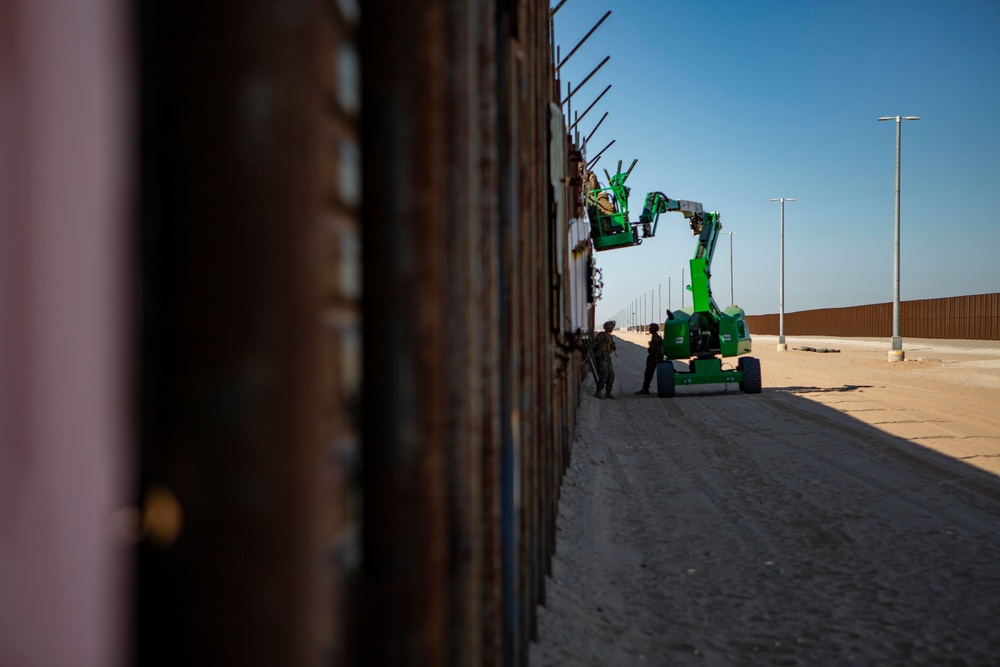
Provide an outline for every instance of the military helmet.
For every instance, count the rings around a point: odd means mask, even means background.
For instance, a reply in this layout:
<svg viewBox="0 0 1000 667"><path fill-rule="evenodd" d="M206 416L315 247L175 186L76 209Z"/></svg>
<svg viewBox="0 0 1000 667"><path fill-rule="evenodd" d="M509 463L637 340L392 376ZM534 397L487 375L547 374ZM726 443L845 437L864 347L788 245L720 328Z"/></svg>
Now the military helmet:
<svg viewBox="0 0 1000 667"><path fill-rule="evenodd" d="M649 329L652 332L658 332L660 327L658 323L651 323Z"/></svg>
<svg viewBox="0 0 1000 667"><path fill-rule="evenodd" d="M606 329L611 328L613 329L617 323L613 320L609 320L604 322L603 327L604 328Z"/></svg>

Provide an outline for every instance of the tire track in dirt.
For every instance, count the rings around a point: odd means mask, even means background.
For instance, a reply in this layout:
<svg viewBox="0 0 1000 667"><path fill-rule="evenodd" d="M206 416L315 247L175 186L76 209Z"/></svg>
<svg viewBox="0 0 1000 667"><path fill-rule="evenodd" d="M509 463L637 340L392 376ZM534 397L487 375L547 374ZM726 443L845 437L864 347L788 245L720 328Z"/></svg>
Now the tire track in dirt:
<svg viewBox="0 0 1000 667"><path fill-rule="evenodd" d="M800 418L824 429L837 431L873 449L882 455L890 457L911 468L917 469L934 477L945 483L956 485L983 496L1000 504L1000 479L970 467L957 465L956 460L939 457L932 461L930 452L924 455L904 450L904 444L881 433L874 432L866 425L860 422L846 423L797 406L779 396L770 395L760 397L762 401L772 406L777 410L796 415Z"/></svg>
<svg viewBox="0 0 1000 667"><path fill-rule="evenodd" d="M991 664L1000 652L1000 632L993 621L1000 612L1000 507L996 481L980 471L908 452L912 445L791 392L766 388L762 396L745 396L737 392L683 392L670 401L621 393L624 377L641 376L642 348L620 344L618 402L585 397L571 465L560 502L559 535L546 607L540 610L539 642L532 647L532 665L689 665L940 664L958 659L967 664Z"/></svg>

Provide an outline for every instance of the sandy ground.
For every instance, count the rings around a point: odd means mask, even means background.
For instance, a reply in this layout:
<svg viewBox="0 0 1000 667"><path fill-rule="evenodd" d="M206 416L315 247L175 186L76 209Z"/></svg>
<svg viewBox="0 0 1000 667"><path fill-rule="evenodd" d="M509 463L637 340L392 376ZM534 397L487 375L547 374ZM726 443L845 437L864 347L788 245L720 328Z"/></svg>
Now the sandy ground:
<svg viewBox="0 0 1000 667"><path fill-rule="evenodd" d="M1000 342L904 340L907 362L888 363L886 340L787 337L788 352L776 352L776 336L755 337L753 355L761 359L764 391L755 397L723 385L681 388L674 400L633 394L641 385L646 336L626 333L618 338L616 401L593 398L593 379L586 380L570 468L560 495L557 549L530 657L531 665L1000 665ZM841 350L827 353L793 350L806 346Z"/></svg>

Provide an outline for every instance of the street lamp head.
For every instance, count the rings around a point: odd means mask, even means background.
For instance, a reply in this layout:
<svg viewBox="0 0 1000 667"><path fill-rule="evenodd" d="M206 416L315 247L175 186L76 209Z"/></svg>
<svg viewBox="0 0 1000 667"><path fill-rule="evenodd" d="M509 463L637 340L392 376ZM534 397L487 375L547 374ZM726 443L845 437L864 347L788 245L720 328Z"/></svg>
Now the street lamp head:
<svg viewBox="0 0 1000 667"><path fill-rule="evenodd" d="M888 121L895 120L898 118L894 116L891 117L881 117L876 120L879 121Z"/></svg>
<svg viewBox="0 0 1000 667"><path fill-rule="evenodd" d="M886 117L881 117L876 120L879 121L896 121L898 122L902 120L920 120L920 117L912 116L890 116Z"/></svg>
<svg viewBox="0 0 1000 667"><path fill-rule="evenodd" d="M912 116L908 116L906 117L902 117L902 120L912 120L910 121L916 120L920 120L920 117Z"/></svg>

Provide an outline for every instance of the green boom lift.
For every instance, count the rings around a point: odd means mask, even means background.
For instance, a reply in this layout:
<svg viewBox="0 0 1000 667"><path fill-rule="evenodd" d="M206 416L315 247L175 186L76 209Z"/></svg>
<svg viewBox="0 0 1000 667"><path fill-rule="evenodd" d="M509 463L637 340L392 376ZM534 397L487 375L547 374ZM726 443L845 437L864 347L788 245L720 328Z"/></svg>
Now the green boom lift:
<svg viewBox="0 0 1000 667"><path fill-rule="evenodd" d="M743 356L738 359L736 368L723 368L722 358L743 355L751 352L751 341L743 308L733 305L722 311L715 302L710 287L711 261L722 226L718 212L697 212L690 219L691 229L698 238L694 257L690 261L691 289L693 304L690 309L682 309L668 314L663 326L663 352L667 359L657 366L657 391L659 398L674 397L677 385L724 383L736 383L743 392L750 394L761 393L762 383L759 359ZM677 371L672 360L688 360L688 370Z"/></svg>
<svg viewBox="0 0 1000 667"><path fill-rule="evenodd" d="M648 192L638 223L629 223L627 200L629 189L623 185L636 163L635 159L627 172L622 173L620 161L615 176L608 176L610 187L591 187L588 192L588 207L595 249L604 250L640 245L639 226L643 229L642 239L655 236L659 215L671 211L681 212L688 221L697 241L694 257L690 261L691 290L693 302L692 308L669 312L662 328L664 361L657 366L657 395L662 398L675 397L676 386L734 382L747 394L761 393L762 386L759 359L746 356L739 357L736 367L723 368L722 358L743 355L751 352L751 341L743 309L733 305L723 310L715 303L710 286L711 262L722 227L719 212L705 212L699 202L672 199L660 192ZM687 370L676 370L673 360L687 360ZM591 186L597 181L589 174Z"/></svg>

